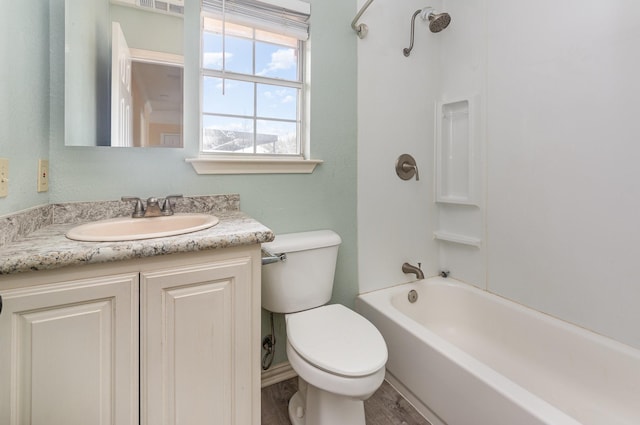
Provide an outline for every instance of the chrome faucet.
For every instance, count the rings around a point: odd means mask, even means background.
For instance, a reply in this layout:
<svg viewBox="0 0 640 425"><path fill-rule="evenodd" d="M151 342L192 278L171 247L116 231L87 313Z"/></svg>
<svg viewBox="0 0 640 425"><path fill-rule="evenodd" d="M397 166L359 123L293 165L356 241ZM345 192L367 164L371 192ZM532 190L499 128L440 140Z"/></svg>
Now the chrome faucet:
<svg viewBox="0 0 640 425"><path fill-rule="evenodd" d="M163 215L160 207L158 201L158 199L154 197L151 197L147 199L146 207L144 211L144 217L157 217Z"/></svg>
<svg viewBox="0 0 640 425"><path fill-rule="evenodd" d="M402 272L405 273L411 273L415 274L417 279L419 280L424 279L424 274L422 270L421 269L421 263L418 263L418 267L415 266L405 262L402 266Z"/></svg>
<svg viewBox="0 0 640 425"><path fill-rule="evenodd" d="M141 199L137 197L130 197L124 196L120 199L123 201L132 201L136 202L132 216L134 218L169 216L174 214L173 208L171 203L171 199L182 198L182 195L168 195L162 202L162 208L158 199L159 198L151 197L146 200L146 208Z"/></svg>

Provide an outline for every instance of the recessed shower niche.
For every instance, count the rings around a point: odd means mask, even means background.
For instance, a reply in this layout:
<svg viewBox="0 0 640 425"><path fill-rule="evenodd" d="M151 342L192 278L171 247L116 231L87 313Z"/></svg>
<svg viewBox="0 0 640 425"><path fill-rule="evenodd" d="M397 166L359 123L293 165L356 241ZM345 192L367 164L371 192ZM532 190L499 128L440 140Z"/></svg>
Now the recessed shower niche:
<svg viewBox="0 0 640 425"><path fill-rule="evenodd" d="M465 99L447 103L439 103L437 108L436 133L436 201L441 202L472 205L478 205L478 187L481 171L478 163L480 158L477 143L477 126L475 122L475 102L469 99Z"/></svg>
<svg viewBox="0 0 640 425"><path fill-rule="evenodd" d="M479 95L466 98L440 102L436 105L435 164L435 196L437 216L434 238L439 241L439 265L441 269L451 270L452 275L463 280L477 282L482 286L484 282L483 260L484 244L484 183L482 137L479 112Z"/></svg>

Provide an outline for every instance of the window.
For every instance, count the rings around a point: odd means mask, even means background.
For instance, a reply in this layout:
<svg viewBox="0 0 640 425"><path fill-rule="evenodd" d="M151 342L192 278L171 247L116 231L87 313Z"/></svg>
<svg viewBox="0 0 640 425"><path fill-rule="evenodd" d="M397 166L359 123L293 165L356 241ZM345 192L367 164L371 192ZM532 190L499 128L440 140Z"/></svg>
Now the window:
<svg viewBox="0 0 640 425"><path fill-rule="evenodd" d="M303 157L303 122L304 112L304 45L307 38L308 3L287 1L287 5L299 5L306 13L252 0L203 0L202 24L201 81L202 102L201 107L201 153L206 154L221 154L250 157L272 156L285 157ZM275 2L283 0L269 0Z"/></svg>

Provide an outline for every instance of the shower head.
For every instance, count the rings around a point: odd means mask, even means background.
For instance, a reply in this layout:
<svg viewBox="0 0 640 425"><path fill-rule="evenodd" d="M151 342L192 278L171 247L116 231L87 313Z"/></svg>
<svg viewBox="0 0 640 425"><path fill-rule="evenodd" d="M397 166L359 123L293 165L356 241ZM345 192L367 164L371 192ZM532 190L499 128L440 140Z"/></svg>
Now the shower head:
<svg viewBox="0 0 640 425"><path fill-rule="evenodd" d="M429 20L429 28L432 33L437 33L447 28L451 21L451 16L447 13L436 13L434 9L430 7L428 7L421 10L420 15L423 20Z"/></svg>
<svg viewBox="0 0 640 425"><path fill-rule="evenodd" d="M451 21L451 16L447 13L436 13L432 7L427 7L418 10L412 15L411 26L411 30L410 47L402 49L405 57L409 56L413 48L414 38L415 20L418 15L425 21L429 20L429 28L432 33L437 33L447 28Z"/></svg>

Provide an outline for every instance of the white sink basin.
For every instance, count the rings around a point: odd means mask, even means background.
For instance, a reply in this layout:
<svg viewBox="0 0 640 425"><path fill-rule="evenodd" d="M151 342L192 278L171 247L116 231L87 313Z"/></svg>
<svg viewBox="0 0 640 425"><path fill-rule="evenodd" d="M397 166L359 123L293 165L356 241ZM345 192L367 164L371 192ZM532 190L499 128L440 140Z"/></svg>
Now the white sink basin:
<svg viewBox="0 0 640 425"><path fill-rule="evenodd" d="M215 225L220 221L217 217L206 214L173 214L175 215L147 218L136 218L126 217L103 220L76 226L67 232L66 237L73 240L84 241L127 241L172 236L206 229Z"/></svg>

